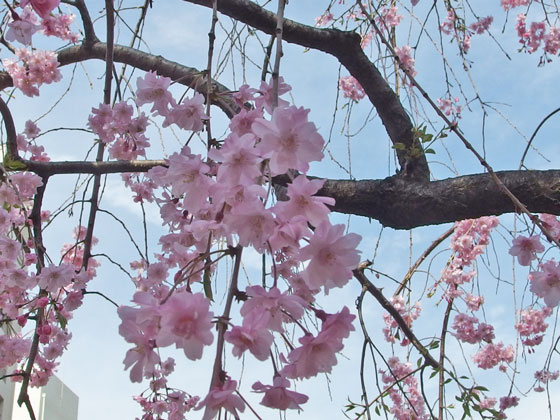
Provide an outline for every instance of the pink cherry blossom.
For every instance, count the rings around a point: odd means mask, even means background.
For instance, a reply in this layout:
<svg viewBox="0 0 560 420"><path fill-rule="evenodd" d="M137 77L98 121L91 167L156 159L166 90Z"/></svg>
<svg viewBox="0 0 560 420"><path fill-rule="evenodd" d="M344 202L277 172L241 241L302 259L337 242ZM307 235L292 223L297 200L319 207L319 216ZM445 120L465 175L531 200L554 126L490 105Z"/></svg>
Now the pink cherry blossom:
<svg viewBox="0 0 560 420"><path fill-rule="evenodd" d="M402 296L393 296L388 300L399 313L408 327L411 327L413 322L420 316L421 310L420 302L416 302L413 306L406 302ZM384 313L383 318L386 326L383 329L383 333L387 342L394 343L397 341L397 337L401 337L400 344L402 346L406 346L410 344L408 338L404 335L395 319L389 313Z"/></svg>
<svg viewBox="0 0 560 420"><path fill-rule="evenodd" d="M539 265L540 271L530 272L529 279L531 283L530 288L531 292L544 299L545 303L550 307L556 307L560 301L560 265L551 260Z"/></svg>
<svg viewBox="0 0 560 420"><path fill-rule="evenodd" d="M191 213L196 213L203 208L208 199L208 190L213 181L206 175L210 169L202 160L201 156L191 154L189 148L185 146L180 153L175 153L168 158L169 166L164 176L161 181L171 185L173 196L178 197L184 195L183 207Z"/></svg>
<svg viewBox="0 0 560 420"><path fill-rule="evenodd" d="M275 225L273 215L264 208L263 204L259 201L255 201L248 203L243 203L236 206L232 209L230 214L224 219L231 234L237 234L239 238L239 244L242 246L253 246L258 252L262 253L267 249L266 242L271 235Z"/></svg>
<svg viewBox="0 0 560 420"><path fill-rule="evenodd" d="M243 84L238 90L238 91L232 94L234 101L242 108L245 104L247 102L254 100L254 96L259 90L252 88L247 84Z"/></svg>
<svg viewBox="0 0 560 420"><path fill-rule="evenodd" d="M55 53L51 51L39 51L41 50L30 51L24 48L16 49L17 61L6 59L2 60L3 65L12 78L15 86L21 90L24 94L31 97L40 95L38 87L43 84L48 84L62 80L62 76L58 68L59 64ZM20 61L24 64L19 66L18 61Z"/></svg>
<svg viewBox="0 0 560 420"><path fill-rule="evenodd" d="M130 373L130 378L132 382L141 382L144 376L148 377L154 372L155 366L160 360L159 356L154 350L156 346L155 341L155 334L159 317L157 303L154 298L143 292L135 294L134 301L141 304L142 308L134 308L123 306L119 307L117 312L122 321L119 327L119 334L124 337L126 341L136 346L128 350L123 361L126 370L132 366Z"/></svg>
<svg viewBox="0 0 560 420"><path fill-rule="evenodd" d="M18 19L14 20L8 24L8 30L5 35L6 40L11 41L17 41L25 45L29 45L31 42L33 34L39 30L41 26L37 24L37 18L27 6L21 14Z"/></svg>
<svg viewBox="0 0 560 420"><path fill-rule="evenodd" d="M488 17L481 18L476 22L470 25L469 28L478 34L481 34L488 30L489 26L491 25L493 21L493 17L491 16L486 16Z"/></svg>
<svg viewBox="0 0 560 420"><path fill-rule="evenodd" d="M560 239L560 223L558 220L557 216L556 216L549 214L541 214L540 217L541 220L552 236L552 237L556 239Z"/></svg>
<svg viewBox="0 0 560 420"><path fill-rule="evenodd" d="M295 169L306 173L310 162L321 160L323 156L322 149L324 141L318 132L314 124L307 120L308 110L291 106L287 108L278 107L274 111L270 122L263 119L257 119L252 126L253 131L261 140L257 147L264 157L270 158L269 166L272 175L284 174L289 169Z"/></svg>
<svg viewBox="0 0 560 420"><path fill-rule="evenodd" d="M262 361L267 359L270 354L270 349L274 338L266 326L268 319L264 317L251 316L253 317L245 317L242 326L234 326L230 331L226 332L224 338L235 347L232 350L233 355L239 358L248 349L257 359Z"/></svg>
<svg viewBox="0 0 560 420"><path fill-rule="evenodd" d="M75 274L74 268L72 265L63 263L59 266L53 265L43 268L38 276L39 284L40 287L54 293L59 289L70 284Z"/></svg>
<svg viewBox="0 0 560 420"><path fill-rule="evenodd" d="M193 98L185 98L181 104L176 104L174 99L169 110L165 110L162 114L161 110L159 114L165 117L162 127L166 127L172 124L176 124L179 128L196 132L201 131L204 125L204 121L208 119L204 112L204 96L196 92Z"/></svg>
<svg viewBox="0 0 560 420"><path fill-rule="evenodd" d="M344 97L348 98L357 102L364 98L366 94L359 82L352 76L347 76L339 79L339 87L342 92Z"/></svg>
<svg viewBox="0 0 560 420"><path fill-rule="evenodd" d="M167 346L174 343L177 348L182 348L185 354L189 359L194 360L201 359L204 347L213 343L212 324L213 313L209 311L209 300L201 293L176 292L160 307L161 321L161 328L157 336L156 341L159 346Z"/></svg>
<svg viewBox="0 0 560 420"><path fill-rule="evenodd" d="M549 325L545 322L545 318L551 315L553 311L550 307L546 306L542 310L534 309L528 309L520 312L520 320L515 326L521 338L524 345L532 347L538 345L543 341L544 333Z"/></svg>
<svg viewBox="0 0 560 420"><path fill-rule="evenodd" d="M136 102L138 106L148 103L153 103L152 112L157 111L162 114L166 114L169 105L173 99L171 94L168 90L171 83L171 78L159 76L154 72L150 71L145 74L144 78L138 78L137 81Z"/></svg>
<svg viewBox="0 0 560 420"><path fill-rule="evenodd" d="M326 294L332 287L342 287L349 281L352 276L352 270L356 268L360 260L359 252L355 249L361 239L359 235L352 233L344 235L345 225L339 225L332 226L330 223L325 221L318 226L310 240L308 245L301 249L299 257L302 261L310 260L308 265L304 273L304 277L309 287L313 289L323 286Z"/></svg>
<svg viewBox="0 0 560 420"><path fill-rule="evenodd" d="M273 83L272 78L269 83L262 81L259 90L258 90L262 95L254 99L256 109L264 108L269 114L272 114L273 108L272 102L273 94ZM284 82L284 79L281 75L278 79L278 97L290 91L291 90L291 86ZM278 107L283 108L289 105L288 101L278 98Z"/></svg>
<svg viewBox="0 0 560 420"><path fill-rule="evenodd" d="M378 370L382 375L382 382L386 385L385 389L389 396L393 404L390 411L397 420L407 420L411 419L418 420L427 420L430 418L426 413L425 403L417 380L415 376L410 374L413 370L410 362L401 362L398 357L390 357L387 362L389 368L387 371L383 370Z"/></svg>
<svg viewBox="0 0 560 420"><path fill-rule="evenodd" d="M228 378L224 383L213 387L205 398L200 403L196 408L196 411L206 407L202 420L213 420L220 409L224 409L232 414L235 418L239 418L238 411L243 412L245 408L245 404L241 398L237 395L235 393L237 386L237 382Z"/></svg>
<svg viewBox="0 0 560 420"><path fill-rule="evenodd" d="M289 380L279 375L274 377L272 386L263 384L259 381L253 384L252 388L256 392L264 392L264 396L261 402L261 404L267 407L279 409L279 410L294 409L301 410L300 404L304 404L308 400L308 396L287 389L290 385Z"/></svg>
<svg viewBox="0 0 560 420"><path fill-rule="evenodd" d="M396 47L394 50L398 58L403 69L405 69L412 77L416 76L417 72L415 71L414 66L415 61L411 55L411 46L406 45L402 47Z"/></svg>
<svg viewBox="0 0 560 420"><path fill-rule="evenodd" d="M344 338L348 338L351 331L354 331L355 329L352 323L357 316L350 314L349 310L345 305L341 311L335 314L325 314L321 330L320 335L334 341L338 339L341 343Z"/></svg>
<svg viewBox="0 0 560 420"><path fill-rule="evenodd" d="M402 20L403 16L398 14L398 6L384 7L379 8L379 14L376 18L377 23L380 28L387 30L394 27L398 26Z"/></svg>
<svg viewBox="0 0 560 420"><path fill-rule="evenodd" d="M78 42L80 37L79 34L71 31L70 26L74 20L74 15L60 14L58 15L49 15L43 18L41 22L41 26L45 35L50 36L54 36L67 41L74 43Z"/></svg>
<svg viewBox="0 0 560 420"><path fill-rule="evenodd" d="M473 344L481 342L481 341L490 342L495 338L494 329L491 325L484 323L480 323L477 317L471 316L461 313L459 313L455 318L452 327L455 331L455 336L461 341Z"/></svg>
<svg viewBox="0 0 560 420"><path fill-rule="evenodd" d="M241 315L245 318L258 318L266 320L266 327L274 331L280 332L284 332L282 325L283 322L288 322L292 320L299 320L303 315L306 302L298 296L285 292L281 292L277 287L272 287L267 291L261 286L250 286L245 290L249 298L243 305L240 311Z"/></svg>
<svg viewBox="0 0 560 420"><path fill-rule="evenodd" d="M330 12L325 12L324 14L320 16L315 18L315 26L317 27L321 27L325 26L334 19L333 14Z"/></svg>
<svg viewBox="0 0 560 420"><path fill-rule="evenodd" d="M22 0L20 6L24 7L29 4L30 4L35 12L42 18L46 18L52 10L59 6L61 0Z"/></svg>
<svg viewBox="0 0 560 420"><path fill-rule="evenodd" d="M488 398L486 398L480 401L480 403L478 404L481 409L485 410L491 409L495 406L497 402L496 398L490 397Z"/></svg>
<svg viewBox="0 0 560 420"><path fill-rule="evenodd" d="M334 206L335 200L329 197L314 196L324 184L326 180L309 180L305 175L300 175L289 184L288 183L287 194L290 199L284 202L280 202L275 206L274 211L285 219L290 219L296 216L304 216L313 226L317 226L323 221L327 220L331 210L327 206Z"/></svg>
<svg viewBox="0 0 560 420"><path fill-rule="evenodd" d="M519 397L515 396L508 396L504 397L500 397L500 404L499 406L502 411L508 408L512 407L517 406L519 401Z"/></svg>
<svg viewBox="0 0 560 420"><path fill-rule="evenodd" d="M514 358L514 348L510 345L504 348L504 344L500 342L496 344L489 343L482 347L472 358L479 368L486 369L490 369L501 363L511 363Z"/></svg>
<svg viewBox="0 0 560 420"><path fill-rule="evenodd" d="M229 127L233 134L240 136L250 133L252 133L252 124L259 118L263 118L263 114L262 110L258 109L251 110L243 109L231 119Z"/></svg>
<svg viewBox="0 0 560 420"><path fill-rule="evenodd" d="M501 0L501 5L506 11L510 9L515 7L524 6L528 5L530 0Z"/></svg>
<svg viewBox="0 0 560 420"><path fill-rule="evenodd" d="M262 160L255 146L255 139L253 135L249 134L238 136L234 134L230 134L220 149L211 149L209 156L216 161L223 163L218 167L217 180L220 183L225 183L229 185L247 185L254 184L257 177L261 176L259 165Z"/></svg>
<svg viewBox="0 0 560 420"><path fill-rule="evenodd" d="M342 350L343 346L342 342L338 340L332 340L328 336L319 334L317 337L307 334L299 339L301 346L296 348L289 353L288 358L290 364L286 365L280 373L289 378L309 378L315 376L319 373L329 373L337 362L336 353Z"/></svg>

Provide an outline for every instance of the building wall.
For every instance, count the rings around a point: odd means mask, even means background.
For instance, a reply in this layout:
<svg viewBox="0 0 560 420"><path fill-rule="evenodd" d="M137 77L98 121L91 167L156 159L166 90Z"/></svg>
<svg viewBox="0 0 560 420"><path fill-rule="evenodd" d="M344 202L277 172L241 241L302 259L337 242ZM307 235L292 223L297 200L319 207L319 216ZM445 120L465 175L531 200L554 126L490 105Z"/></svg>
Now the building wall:
<svg viewBox="0 0 560 420"><path fill-rule="evenodd" d="M52 376L47 385L41 388L29 388L29 397L37 420L77 420L78 416L78 396L73 392L59 379L55 376ZM0 420L29 420L29 415L25 406L19 407L17 401L21 384L5 380L0 382L0 398L2 398L0 405Z"/></svg>

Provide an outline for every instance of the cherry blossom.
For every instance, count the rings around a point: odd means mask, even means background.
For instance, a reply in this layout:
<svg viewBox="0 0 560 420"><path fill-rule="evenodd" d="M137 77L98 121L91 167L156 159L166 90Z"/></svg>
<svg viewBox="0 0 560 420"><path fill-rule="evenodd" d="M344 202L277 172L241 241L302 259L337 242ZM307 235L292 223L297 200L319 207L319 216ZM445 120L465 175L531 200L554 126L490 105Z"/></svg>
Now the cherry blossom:
<svg viewBox="0 0 560 420"><path fill-rule="evenodd" d="M509 249L509 254L517 257L519 264L523 266L528 266L532 260L537 259L536 254L544 252L545 248L540 242L540 237L536 235L531 236L528 238L524 236L520 235L513 240L513 246Z"/></svg>
<svg viewBox="0 0 560 420"><path fill-rule="evenodd" d="M531 272L529 276L529 279L531 283L530 288L531 292L544 299L545 303L550 307L556 307L560 301L560 265L551 260L539 265L541 271Z"/></svg>
<svg viewBox="0 0 560 420"><path fill-rule="evenodd" d="M29 45L31 42L33 34L37 32L41 27L37 22L36 16L31 11L29 7L25 7L18 19L14 20L8 24L8 30L5 35L5 39L9 41L17 41L25 45Z"/></svg>
<svg viewBox="0 0 560 420"><path fill-rule="evenodd" d="M305 172L309 169L309 162L321 160L323 155L321 150L324 143L314 124L307 120L308 110L291 106L286 108L277 107L273 112L271 121L260 118L253 123L252 129L255 134L260 137L260 142L257 147L264 157L270 158L269 166L272 175L284 174L288 169L294 169Z"/></svg>
<svg viewBox="0 0 560 420"><path fill-rule="evenodd" d="M26 96L39 96L39 91L38 87L42 84L48 84L59 81L62 77L58 67L58 62L55 54L51 51L30 51L24 48L16 49L16 54L18 61L22 61L24 65L19 65L18 62L10 59L3 59L2 62L6 70L12 78L15 86L21 90Z"/></svg>
<svg viewBox="0 0 560 420"><path fill-rule="evenodd" d="M232 353L237 357L241 357L244 351L248 350L259 360L266 360L270 354L270 349L274 338L266 326L267 322L267 318L259 318L254 315L249 317L245 317L242 326L235 326L229 331L225 333L225 339L233 345Z"/></svg>
<svg viewBox="0 0 560 420"><path fill-rule="evenodd" d="M50 13L50 12L60 5L60 0L22 0L20 4L21 7L24 7L30 4L35 12L42 18L46 18Z"/></svg>
<svg viewBox="0 0 560 420"><path fill-rule="evenodd" d="M213 387L205 398L199 404L196 408L197 411L205 407L205 411L202 420L213 420L220 409L224 409L232 414L239 419L238 412L243 412L245 408L245 404L239 396L234 393L238 382L227 378L224 383Z"/></svg>
<svg viewBox="0 0 560 420"><path fill-rule="evenodd" d="M359 254L355 249L361 238L359 235L352 233L344 235L344 225L338 225L332 226L327 222L322 222L316 229L313 236L310 240L308 245L301 249L299 257L303 261L310 260L304 274L306 282L310 288L318 288L323 286L326 294L332 287L341 287L345 285L352 276L352 270L358 265L360 258Z"/></svg>
<svg viewBox="0 0 560 420"><path fill-rule="evenodd" d="M304 216L313 226L317 226L323 221L327 220L330 212L328 206L334 206L335 200L331 198L316 196L315 195L325 183L325 180L310 180L303 176L298 176L288 185L287 194L290 199L287 201L278 203L274 208L276 213L286 219L290 219L297 216Z"/></svg>
<svg viewBox="0 0 560 420"><path fill-rule="evenodd" d="M261 402L262 405L280 410L293 409L301 410L300 404L304 404L308 400L308 396L288 389L290 385L289 380L279 375L274 377L272 386L268 385L264 385L259 381L253 384L252 389L257 392L262 392L265 394Z"/></svg>
<svg viewBox="0 0 560 420"><path fill-rule="evenodd" d="M326 335L319 335L315 337L309 334L299 338L301 346L294 349L288 355L289 364L284 367L281 374L289 378L309 378L315 376L319 373L329 373L337 362L336 353L342 350L343 346L341 341L333 339Z"/></svg>
<svg viewBox="0 0 560 420"><path fill-rule="evenodd" d="M159 346L167 346L171 344L175 344L176 348L182 348L185 354L189 359L194 360L201 359L204 347L213 343L212 324L213 313L209 311L209 302L202 293L198 293L176 292L163 304L158 308L161 315L161 328L155 340Z"/></svg>
<svg viewBox="0 0 560 420"><path fill-rule="evenodd" d="M403 69L405 69L412 77L416 76L417 72L414 68L414 64L415 60L411 57L411 46L406 45L402 47L397 47L394 49L396 54Z"/></svg>
<svg viewBox="0 0 560 420"><path fill-rule="evenodd" d="M496 344L490 343L485 345L473 356L473 360L479 368L486 369L490 369L501 363L512 363L514 356L514 350L511 345L504 348L504 344L500 342Z"/></svg>
<svg viewBox="0 0 560 420"><path fill-rule="evenodd" d="M144 78L138 78L137 81L136 102L138 106L148 103L153 103L152 112L156 111L164 115L167 113L168 107L172 102L173 98L168 89L171 83L171 78L159 76L154 72L150 71L145 74Z"/></svg>
<svg viewBox="0 0 560 420"><path fill-rule="evenodd" d="M339 79L339 88L342 90L344 97L351 99L357 102L364 98L366 94L359 82L355 78L351 76L347 76Z"/></svg>

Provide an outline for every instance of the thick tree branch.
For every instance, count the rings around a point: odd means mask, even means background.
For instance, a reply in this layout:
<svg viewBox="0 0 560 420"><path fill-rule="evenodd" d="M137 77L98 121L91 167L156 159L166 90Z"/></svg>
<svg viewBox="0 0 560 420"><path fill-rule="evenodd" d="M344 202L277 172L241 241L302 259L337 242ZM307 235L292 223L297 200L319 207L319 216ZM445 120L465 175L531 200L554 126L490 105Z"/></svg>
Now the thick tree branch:
<svg viewBox="0 0 560 420"><path fill-rule="evenodd" d="M156 71L159 75L168 77L178 83L192 88L202 94L206 94L205 74L197 69L182 65L159 56L140 51L136 49L115 44L113 52L113 61L126 64L145 71ZM96 42L92 44L68 47L58 52L58 60L61 66L72 64L92 59L105 60L106 56L107 44L102 42ZM229 91L225 86L212 80L213 93L211 97L213 103L221 109L230 118L239 112L240 108L231 98ZM3 72L0 76L0 90L13 86L13 81L7 73Z"/></svg>
<svg viewBox="0 0 560 420"><path fill-rule="evenodd" d="M518 210L511 201L496 184L489 174L476 174L438 181L426 182L407 180L397 176L379 180L327 180L318 195L331 197L337 200L333 210L337 212L366 216L380 221L383 225L397 229L410 229L416 227L444 223L490 215L498 215ZM0 100L0 112L3 117L7 135L8 154L9 160L22 162L28 169L42 176L79 173L101 174L131 172L145 172L154 166L167 164L164 160L148 161L127 161L93 162L74 161L58 162L39 162L23 160L17 155L16 142L16 132L11 114L5 103ZM560 169L547 171L504 171L495 173L512 193L533 212L541 212L560 215ZM279 184L286 184L290 180L277 177L274 181Z"/></svg>
<svg viewBox="0 0 560 420"><path fill-rule="evenodd" d="M283 40L305 47L325 52L337 58L342 65L359 81L371 102L375 107L384 125L393 144L400 143L405 144L405 150L396 150L403 174L420 179L428 179L429 175L428 165L418 140L414 138L411 120L394 92L378 70L363 51L360 45L360 37L357 33L328 29L322 29L316 28L285 19L283 26ZM276 29L276 15L247 0L219 0L217 9L224 14L268 34L274 34ZM212 8L212 0L183 0L188 2Z"/></svg>
<svg viewBox="0 0 560 420"><path fill-rule="evenodd" d="M490 215L497 215L518 211L510 199L496 184L489 174L476 174L430 182L412 182L396 176L382 180L362 180L358 181L336 180L328 180L318 194L335 198L334 211L370 217L380 221L383 225L397 229L408 229L421 226L431 225ZM560 169L547 171L503 171L495 173L511 192L531 211L560 215Z"/></svg>

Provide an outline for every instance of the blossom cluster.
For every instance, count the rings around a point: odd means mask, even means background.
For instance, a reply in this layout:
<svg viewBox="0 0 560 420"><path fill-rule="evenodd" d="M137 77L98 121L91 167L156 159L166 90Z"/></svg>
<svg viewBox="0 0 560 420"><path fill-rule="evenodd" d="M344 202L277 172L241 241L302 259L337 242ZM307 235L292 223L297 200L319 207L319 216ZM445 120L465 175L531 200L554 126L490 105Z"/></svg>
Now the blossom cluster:
<svg viewBox="0 0 560 420"><path fill-rule="evenodd" d="M385 392L387 392L393 404L390 410L396 420L407 420L411 419L422 420L426 420L430 418L427 412L422 394L418 387L418 380L413 374L412 364L405 362L401 362L398 357L392 357L388 359L388 371L381 370L378 372L382 374L382 380L385 385Z"/></svg>
<svg viewBox="0 0 560 420"><path fill-rule="evenodd" d="M527 29L526 14L519 14L517 17L516 27L520 42L525 50L529 53L535 53L543 44L545 53L548 54L556 55L560 49L560 29L558 28L549 26L546 22L542 21L538 22L532 22Z"/></svg>
<svg viewBox="0 0 560 420"><path fill-rule="evenodd" d="M39 87L43 84L48 84L60 81L62 77L58 67L58 62L55 53L51 51L31 51L25 48L16 49L16 54L17 60L7 59L3 59L2 63L4 67L13 80L14 86L20 89L26 96L39 96Z"/></svg>
<svg viewBox="0 0 560 420"><path fill-rule="evenodd" d="M73 15L60 14L55 16L51 13L59 4L61 0L23 0L19 5L23 10L18 14L13 8L11 15L12 19L8 24L8 29L5 35L6 41L16 41L26 46L31 45L33 35L40 30L47 36L53 36L73 43L79 41L79 35L71 31L70 26L74 19ZM26 96L39 96L39 87L43 84L49 84L61 80L61 74L58 69L58 64L55 52L23 48L15 48L16 59L3 59L2 63L5 70L12 78L14 86L22 91ZM42 20L38 23L37 15Z"/></svg>
<svg viewBox="0 0 560 420"><path fill-rule="evenodd" d="M351 323L355 317L345 306L337 313L328 314L311 306L316 294L345 286L360 258L356 248L361 238L355 234L345 234L343 225L331 225L328 218L334 199L315 196L324 184L324 180L308 179L305 175L311 162L321 160L324 142L314 124L308 121L308 110L290 105L280 97L276 109L272 104L271 84L263 83L258 90L244 85L232 97L240 104L254 103L254 109L244 109L230 120L230 133L219 146L210 148L207 160L186 146L169 156L166 166L152 168L143 182L136 183L128 176L131 187L142 184L159 203L162 218L170 232L160 238L161 252L153 263L138 262L139 275L134 279L138 288L132 301L135 306L121 306L118 311L121 321L119 332L133 347L127 352L124 362L133 382L150 379L152 396L138 398L148 417L169 403L158 390L166 387L166 375L160 350L173 345L192 360L201 359L205 347L214 343L213 322L225 327L224 338L236 358L249 353L259 361L270 359L275 337L287 337L286 324L296 324L303 333L273 365L275 369L272 385L255 382L253 389L264 394L262 405L280 409L299 409L308 397L289 389L291 382L330 372L337 361L336 354L342 350L344 340L354 328ZM270 285L238 287L235 293L244 302L240 309L241 322L225 320L212 313L209 286L218 261L225 257L241 258L241 249L248 247L273 257ZM164 118L164 124L175 124L183 130L198 131L204 127L203 98L199 94L177 105L169 89L170 79L147 72L137 83L136 102L138 106L149 105L154 115ZM90 118L90 125L103 142L113 144L136 123L128 104L118 103L112 109L101 105ZM218 380L213 380L210 392L196 404L196 409L205 409L204 418L211 419L221 408L235 415L244 410L245 404L236 394L238 383L223 371ZM266 186L272 178L293 171L301 173L286 184L284 201L274 202ZM317 334L309 331L301 321L306 313L322 322ZM280 79L279 94L286 93L291 88ZM180 401L193 401L191 396L185 393ZM159 196L156 192L159 187L164 191Z"/></svg>
<svg viewBox="0 0 560 420"><path fill-rule="evenodd" d="M75 231L75 243L63 246L61 264L44 265L37 252L28 211L30 200L42 183L41 178L28 172L10 174L0 185L0 199L4 205L0 209L0 323L5 332L0 337L0 370L9 369L14 381L22 380L25 363L30 351L32 339L27 336L34 331L38 340L38 351L29 377L31 386L41 386L46 384L58 363L57 360L66 348L71 337L65 326L72 317L72 312L81 305L84 290L88 282L95 274L96 260L90 259L87 271L82 269L83 239L79 232L84 232L84 227ZM36 323L34 330L21 332L30 319ZM41 217L43 222L48 220L49 212L42 212Z"/></svg>

